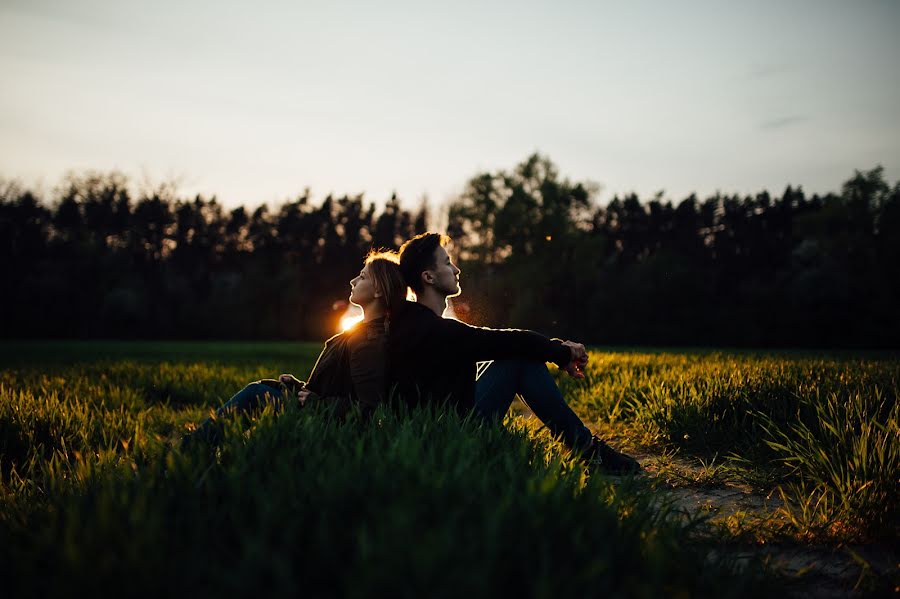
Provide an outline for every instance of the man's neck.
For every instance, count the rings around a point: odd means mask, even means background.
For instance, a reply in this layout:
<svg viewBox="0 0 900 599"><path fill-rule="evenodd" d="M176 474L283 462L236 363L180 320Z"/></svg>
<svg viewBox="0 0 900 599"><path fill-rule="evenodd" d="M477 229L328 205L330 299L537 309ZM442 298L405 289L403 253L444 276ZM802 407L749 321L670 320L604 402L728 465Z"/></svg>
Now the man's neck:
<svg viewBox="0 0 900 599"><path fill-rule="evenodd" d="M426 288L421 294L417 294L417 302L433 311L437 316L442 317L447 305L447 297L439 294L431 288Z"/></svg>

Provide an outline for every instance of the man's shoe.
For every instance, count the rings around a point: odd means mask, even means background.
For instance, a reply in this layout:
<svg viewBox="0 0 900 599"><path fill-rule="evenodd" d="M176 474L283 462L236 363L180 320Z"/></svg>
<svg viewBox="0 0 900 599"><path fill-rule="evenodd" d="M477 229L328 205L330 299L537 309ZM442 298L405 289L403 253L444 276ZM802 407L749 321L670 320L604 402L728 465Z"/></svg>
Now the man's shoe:
<svg viewBox="0 0 900 599"><path fill-rule="evenodd" d="M602 473L616 475L635 474L641 471L641 466L635 459L625 454L616 451L594 435L591 445L587 448L582 456L582 460L586 463L590 470L598 470Z"/></svg>

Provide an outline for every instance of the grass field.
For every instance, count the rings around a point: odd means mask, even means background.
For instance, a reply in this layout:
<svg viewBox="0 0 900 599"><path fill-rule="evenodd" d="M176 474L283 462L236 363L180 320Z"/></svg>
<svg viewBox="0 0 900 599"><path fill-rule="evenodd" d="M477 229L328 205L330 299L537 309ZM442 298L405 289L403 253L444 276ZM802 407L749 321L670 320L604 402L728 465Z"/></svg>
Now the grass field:
<svg viewBox="0 0 900 599"><path fill-rule="evenodd" d="M589 475L530 418L510 418L504 428L484 426L446 414L379 412L373 422L335 422L325 410L292 410L277 416L265 412L247 432L234 422L219 453L171 448L187 429L250 381L289 371L304 379L318 352L319 343L153 343L7 342L0 345L0 555L10 596L68 594L76 590L136 594L194 592L203 595L303 592L308 595L482 596L512 593L525 596L751 596L799 587L746 547L775 543L838 548L851 545L896 552L900 528L900 414L897 401L900 359L890 355L687 351L593 351L585 382L559 379L572 406L592 427L643 456L650 473L632 481ZM738 484L783 501L772 513L733 516L726 522L681 510L668 493L675 481L704 488ZM894 590L897 572L877 572L861 557L856 591Z"/></svg>

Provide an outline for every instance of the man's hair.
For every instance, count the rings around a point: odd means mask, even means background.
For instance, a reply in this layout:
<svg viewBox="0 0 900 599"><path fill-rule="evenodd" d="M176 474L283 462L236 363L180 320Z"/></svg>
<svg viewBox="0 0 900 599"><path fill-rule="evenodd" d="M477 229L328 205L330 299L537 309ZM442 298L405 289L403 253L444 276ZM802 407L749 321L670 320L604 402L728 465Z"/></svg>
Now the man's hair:
<svg viewBox="0 0 900 599"><path fill-rule="evenodd" d="M392 251L378 250L372 249L366 257L365 264L369 266L369 271L374 280L375 288L381 292L387 313L392 314L406 299L407 287L399 267L400 262L398 253Z"/></svg>
<svg viewBox="0 0 900 599"><path fill-rule="evenodd" d="M448 236L433 232L427 232L416 236L404 243L399 250L399 260L400 271L407 285L417 294L425 290L421 277L421 272L436 268L435 250L440 246L446 246L450 240Z"/></svg>

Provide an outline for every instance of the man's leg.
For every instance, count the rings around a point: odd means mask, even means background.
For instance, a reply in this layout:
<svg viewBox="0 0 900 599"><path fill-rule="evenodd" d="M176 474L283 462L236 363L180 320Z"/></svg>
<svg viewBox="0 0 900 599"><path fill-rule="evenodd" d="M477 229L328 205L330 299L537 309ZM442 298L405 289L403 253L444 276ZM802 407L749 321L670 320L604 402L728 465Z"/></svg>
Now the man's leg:
<svg viewBox="0 0 900 599"><path fill-rule="evenodd" d="M248 416L253 412L262 410L270 402L278 412L284 405L284 398L281 390L262 382L254 382L246 386L228 401L216 410L215 417L206 419L195 431L181 440L183 445L188 444L195 439L201 440L207 443L216 445L221 441L223 426L220 419L239 416L243 417Z"/></svg>
<svg viewBox="0 0 900 599"><path fill-rule="evenodd" d="M591 445L592 435L590 431L565 402L559 389L544 363L516 360L507 361L496 361L483 371L476 383L475 409L478 414L489 420L501 420L507 412L516 394L520 395L525 403L548 428L554 436L560 437L571 448L585 448Z"/></svg>
<svg viewBox="0 0 900 599"><path fill-rule="evenodd" d="M616 451L591 433L563 400L562 395L544 363L519 361L494 361L477 379L476 386L475 409L482 417L489 419L503 419L517 393L554 435L560 437L571 448L581 451L581 459L587 462L590 468L596 468L608 474L635 474L641 470L639 463L631 457Z"/></svg>

